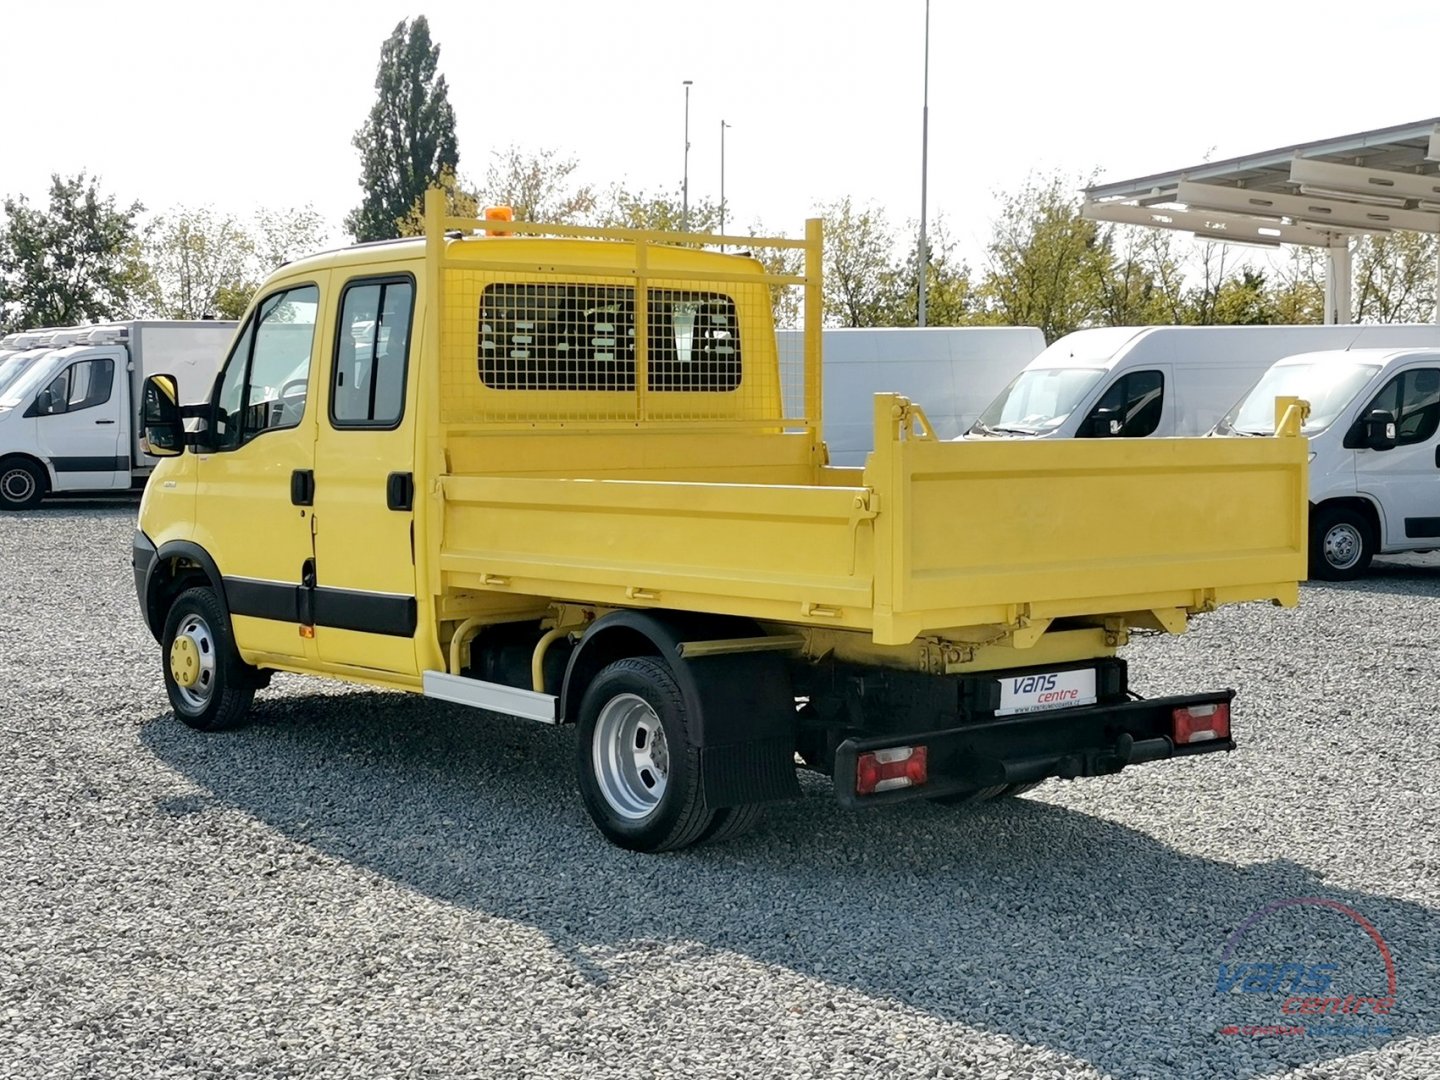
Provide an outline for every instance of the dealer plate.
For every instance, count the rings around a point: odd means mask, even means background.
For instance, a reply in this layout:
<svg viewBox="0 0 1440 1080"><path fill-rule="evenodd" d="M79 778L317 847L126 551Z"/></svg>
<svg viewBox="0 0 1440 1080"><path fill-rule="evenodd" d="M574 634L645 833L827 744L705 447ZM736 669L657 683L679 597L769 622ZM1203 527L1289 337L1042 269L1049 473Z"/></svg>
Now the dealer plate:
<svg viewBox="0 0 1440 1080"><path fill-rule="evenodd" d="M1089 705L1096 702L1096 673L1094 669L1074 669L1065 671L1012 676L1000 679L1000 706L994 714L1000 716Z"/></svg>

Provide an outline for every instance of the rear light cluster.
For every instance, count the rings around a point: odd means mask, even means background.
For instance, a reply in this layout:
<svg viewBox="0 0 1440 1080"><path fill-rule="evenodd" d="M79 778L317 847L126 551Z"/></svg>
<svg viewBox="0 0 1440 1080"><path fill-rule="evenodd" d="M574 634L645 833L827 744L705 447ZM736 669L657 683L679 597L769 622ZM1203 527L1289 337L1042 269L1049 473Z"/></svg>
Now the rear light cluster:
<svg viewBox="0 0 1440 1080"><path fill-rule="evenodd" d="M861 753L857 758L855 790L857 795L869 795L890 790L924 785L928 780L928 753L926 745L888 748Z"/></svg>
<svg viewBox="0 0 1440 1080"><path fill-rule="evenodd" d="M1190 744L1230 738L1230 717L1229 706L1226 702L1175 708L1172 712L1174 743L1179 744Z"/></svg>

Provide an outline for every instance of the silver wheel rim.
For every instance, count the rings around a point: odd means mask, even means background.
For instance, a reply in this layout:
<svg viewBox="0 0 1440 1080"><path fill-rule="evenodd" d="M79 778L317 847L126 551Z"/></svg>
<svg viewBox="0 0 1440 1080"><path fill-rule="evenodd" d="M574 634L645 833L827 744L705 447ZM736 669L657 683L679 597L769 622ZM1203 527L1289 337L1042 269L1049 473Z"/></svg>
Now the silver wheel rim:
<svg viewBox="0 0 1440 1080"><path fill-rule="evenodd" d="M175 635L175 640L186 639L193 645L198 656L198 672L193 686L185 686L176 679L175 686L178 694L187 709L197 713L203 712L213 698L216 679L216 649L213 636L205 620L197 614L191 614L184 617Z"/></svg>
<svg viewBox="0 0 1440 1080"><path fill-rule="evenodd" d="M669 751L663 727L654 709L639 695L624 693L611 698L602 708L596 722L592 744L593 770L601 793L612 810L621 817L633 821L642 819L654 811L664 795L668 783Z"/></svg>
<svg viewBox="0 0 1440 1080"><path fill-rule="evenodd" d="M0 489L6 500L15 503L24 502L32 498L36 488L36 480L29 470L18 467L12 467L0 475Z"/></svg>
<svg viewBox="0 0 1440 1080"><path fill-rule="evenodd" d="M1323 554L1326 561L1333 568L1339 570L1347 570L1354 567L1359 561L1363 550L1363 539L1358 528L1350 523L1340 523L1331 527L1323 538Z"/></svg>

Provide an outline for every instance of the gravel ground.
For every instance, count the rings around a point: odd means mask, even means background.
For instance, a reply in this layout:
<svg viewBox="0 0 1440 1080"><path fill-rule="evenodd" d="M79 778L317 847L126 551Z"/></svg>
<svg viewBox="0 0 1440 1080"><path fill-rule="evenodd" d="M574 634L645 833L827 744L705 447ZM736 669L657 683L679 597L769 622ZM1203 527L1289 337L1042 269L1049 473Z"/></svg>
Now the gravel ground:
<svg viewBox="0 0 1440 1080"><path fill-rule="evenodd" d="M6 823L0 846L0 1077L1037 1077L1440 1077L1440 750L1440 560L1390 561L1355 586L1307 585L1299 611L1248 605L1205 618L1183 639L1145 639L1128 650L1139 690L1157 694L1235 685L1240 751L1073 784L1051 783L1022 799L960 811L913 804L877 813L846 813L815 783L742 841L654 858L610 848L589 825L570 778L574 735L424 701L283 676L257 698L255 726L212 738L187 731L168 714L155 646L137 617L128 562L134 502L75 502L0 517L0 654L8 690L0 707ZM1215 992L1224 942L1252 913L1289 898L1325 898L1364 916L1394 955L1398 1001L1382 1032L1263 1037L1221 1033L1224 1025L1281 1024L1280 995ZM1231 961L1338 964L1332 994L1375 994L1385 986L1380 950L1347 914L1310 904L1281 907L1245 931Z"/></svg>

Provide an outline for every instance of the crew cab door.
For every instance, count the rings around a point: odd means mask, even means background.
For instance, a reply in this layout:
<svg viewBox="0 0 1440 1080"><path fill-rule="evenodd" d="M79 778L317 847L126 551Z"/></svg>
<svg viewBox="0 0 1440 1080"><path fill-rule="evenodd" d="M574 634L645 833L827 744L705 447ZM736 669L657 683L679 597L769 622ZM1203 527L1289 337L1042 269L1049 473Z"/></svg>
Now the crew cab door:
<svg viewBox="0 0 1440 1080"><path fill-rule="evenodd" d="M210 406L209 429L201 437L197 467L196 542L210 554L221 574L239 649L252 662L259 656L303 657L311 650L307 613L302 610L302 588L313 562L311 506L314 486L315 396L312 386L320 366L311 361L321 339L319 328L327 274L318 274L301 283L276 288L256 303L218 377Z"/></svg>
<svg viewBox="0 0 1440 1080"><path fill-rule="evenodd" d="M330 346L326 390L326 414L320 419L316 455L315 523L316 573L314 596L316 635L321 660L328 664L415 675L416 590L413 539L415 423L414 394L409 392L415 283L409 275L350 278L338 291L337 318Z"/></svg>
<svg viewBox="0 0 1440 1080"><path fill-rule="evenodd" d="M1397 373L1359 413L1361 420L1375 410L1386 410L1396 418L1396 446L1389 450L1375 450L1364 447L1354 450L1357 489L1375 499L1380 506L1386 534L1383 543L1386 550L1436 546L1440 533L1440 436L1440 367L1430 366L1410 368Z"/></svg>
<svg viewBox="0 0 1440 1080"><path fill-rule="evenodd" d="M37 395L26 414L35 417L37 451L55 469L55 490L107 490L129 486L131 464L127 453L128 439L122 444L122 434L128 431L122 408L127 396L118 382L127 377L123 362L112 356L91 356L69 362Z"/></svg>

